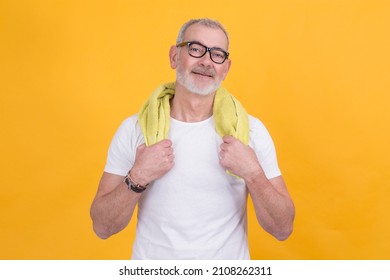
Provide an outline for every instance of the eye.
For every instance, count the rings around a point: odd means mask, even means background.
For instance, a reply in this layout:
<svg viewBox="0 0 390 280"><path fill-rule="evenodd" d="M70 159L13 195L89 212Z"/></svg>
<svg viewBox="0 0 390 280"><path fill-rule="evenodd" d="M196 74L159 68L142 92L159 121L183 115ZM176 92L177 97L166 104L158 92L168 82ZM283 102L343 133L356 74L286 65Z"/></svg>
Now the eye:
<svg viewBox="0 0 390 280"><path fill-rule="evenodd" d="M214 52L212 53L213 57L223 59L225 56L223 53L219 52Z"/></svg>
<svg viewBox="0 0 390 280"><path fill-rule="evenodd" d="M192 46L190 48L191 53L192 52L200 52L200 49L198 47Z"/></svg>
<svg viewBox="0 0 390 280"><path fill-rule="evenodd" d="M194 44L190 46L189 49L190 52L196 54L203 54L204 50L204 48L199 45L195 44Z"/></svg>

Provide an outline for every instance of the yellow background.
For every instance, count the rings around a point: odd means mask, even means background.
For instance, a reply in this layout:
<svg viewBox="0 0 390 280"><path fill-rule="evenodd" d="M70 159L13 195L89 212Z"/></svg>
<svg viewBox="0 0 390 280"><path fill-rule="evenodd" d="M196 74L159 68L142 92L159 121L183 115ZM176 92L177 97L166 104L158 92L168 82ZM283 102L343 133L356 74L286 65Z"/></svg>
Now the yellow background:
<svg viewBox="0 0 390 280"><path fill-rule="evenodd" d="M168 63L168 52L182 23L190 18L207 17L216 18L226 25L231 37L231 70L224 85L246 106L247 110L265 123L274 139L281 168L296 206L295 231L288 241L278 242L268 235L256 224L253 208L249 206L249 235L251 254L254 259L388 259L390 255L390 166L389 162L390 78L390 3L385 0L321 0L185 1L163 0L155 1L35 0L28 1L0 0L0 79L1 161L0 192L0 259L126 259L130 257L135 225L134 220L127 229L105 241L99 240L93 233L89 216L89 208L105 163L107 150L112 137L122 120L138 111L142 103L160 83L174 80L175 76Z"/></svg>

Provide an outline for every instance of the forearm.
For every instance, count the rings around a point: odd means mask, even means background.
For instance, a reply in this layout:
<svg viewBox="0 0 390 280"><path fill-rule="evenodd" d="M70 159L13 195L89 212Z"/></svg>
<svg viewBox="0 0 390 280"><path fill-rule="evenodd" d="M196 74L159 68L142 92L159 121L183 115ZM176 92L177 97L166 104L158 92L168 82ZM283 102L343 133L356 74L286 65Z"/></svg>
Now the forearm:
<svg viewBox="0 0 390 280"><path fill-rule="evenodd" d="M267 179L261 167L255 174L245 179L247 187L251 196L254 206L257 219L261 226L268 232L274 236L279 240L286 240L292 232L293 228L293 222L295 214L295 209L292 201L285 188L284 180L281 176L276 178L271 181Z"/></svg>
<svg viewBox="0 0 390 280"><path fill-rule="evenodd" d="M128 189L127 185L125 183L121 182L114 190L98 198L96 198L91 207L91 215L93 222L93 227L95 232L100 238L105 239L125 228L130 221L137 203L141 194L136 193Z"/></svg>

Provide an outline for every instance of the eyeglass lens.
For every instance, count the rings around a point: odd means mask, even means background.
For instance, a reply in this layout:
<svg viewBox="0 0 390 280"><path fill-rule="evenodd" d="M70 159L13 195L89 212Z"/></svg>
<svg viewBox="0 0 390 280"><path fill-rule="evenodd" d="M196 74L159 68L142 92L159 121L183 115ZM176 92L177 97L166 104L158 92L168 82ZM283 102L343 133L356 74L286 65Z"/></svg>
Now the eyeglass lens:
<svg viewBox="0 0 390 280"><path fill-rule="evenodd" d="M189 43L188 46L188 51L190 55L194 57L199 58L205 55L205 54L209 49L210 55L210 57L213 62L220 64L224 62L227 57L227 55L221 50L212 48L208 49L208 48L200 44L196 43Z"/></svg>

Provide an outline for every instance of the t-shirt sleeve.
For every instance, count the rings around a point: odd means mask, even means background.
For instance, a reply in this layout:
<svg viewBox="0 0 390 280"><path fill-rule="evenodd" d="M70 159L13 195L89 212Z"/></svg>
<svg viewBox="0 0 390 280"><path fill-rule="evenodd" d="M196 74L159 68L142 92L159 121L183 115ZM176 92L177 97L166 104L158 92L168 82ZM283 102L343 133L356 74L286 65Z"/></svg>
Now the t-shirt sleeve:
<svg viewBox="0 0 390 280"><path fill-rule="evenodd" d="M117 175L125 176L134 164L135 155L135 151L134 146L136 146L133 139L136 132L134 128L135 124L133 118L128 118L120 125L114 136L112 140L109 148L105 167L103 171Z"/></svg>
<svg viewBox="0 0 390 280"><path fill-rule="evenodd" d="M269 179L282 175L278 165L276 152L275 148L274 143L268 131L262 122L254 117L250 117L250 145L254 150L266 176Z"/></svg>

